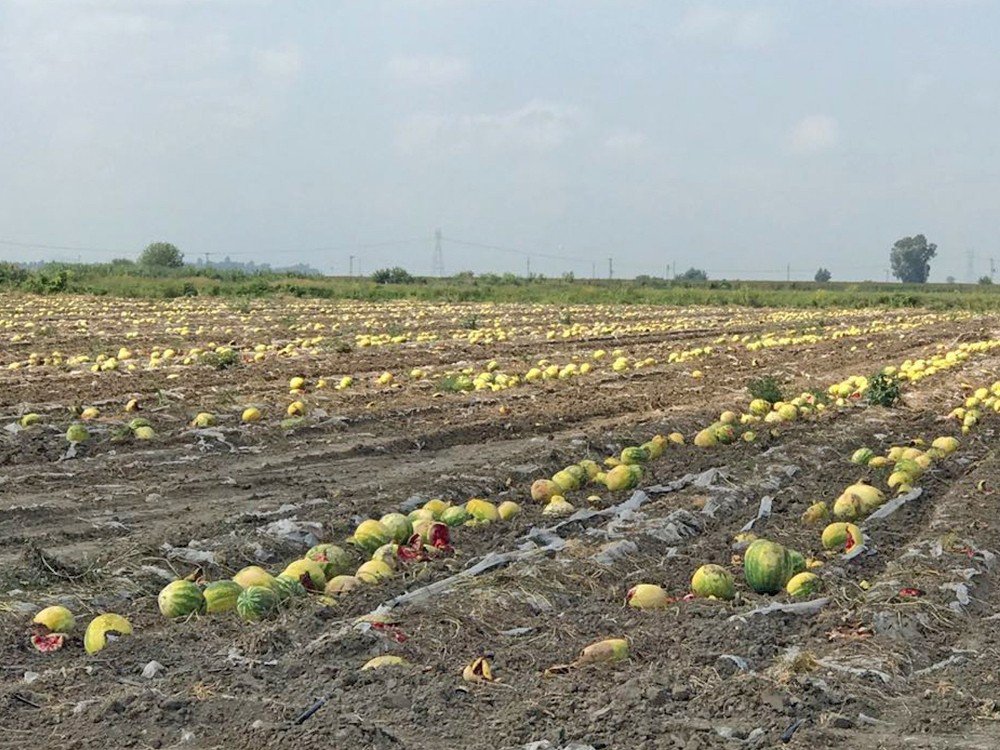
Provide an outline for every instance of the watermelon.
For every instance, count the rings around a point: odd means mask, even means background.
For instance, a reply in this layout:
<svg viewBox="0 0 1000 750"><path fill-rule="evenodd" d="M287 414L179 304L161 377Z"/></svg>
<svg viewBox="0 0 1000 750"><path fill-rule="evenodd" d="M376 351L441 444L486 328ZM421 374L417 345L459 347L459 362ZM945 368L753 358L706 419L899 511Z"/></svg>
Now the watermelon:
<svg viewBox="0 0 1000 750"><path fill-rule="evenodd" d="M271 586L250 586L242 591L238 596L236 608L238 614L243 620L251 622L260 620L265 617L276 608L279 602L279 596Z"/></svg>
<svg viewBox="0 0 1000 750"><path fill-rule="evenodd" d="M815 524L829 517L829 512L827 504L821 501L810 505L802 515L801 519L804 524L809 525Z"/></svg>
<svg viewBox="0 0 1000 750"><path fill-rule="evenodd" d="M193 613L199 612L204 606L204 597L197 585L190 581L184 580L176 580L164 587L158 595L158 605L161 612L165 617L172 618L185 617Z"/></svg>
<svg viewBox="0 0 1000 750"><path fill-rule="evenodd" d="M247 566L233 576L232 580L244 588L252 586L261 586L274 587L274 578L266 571L258 566Z"/></svg>
<svg viewBox="0 0 1000 750"><path fill-rule="evenodd" d="M410 512L406 518L413 524L414 524L421 520L435 520L434 512L426 508L419 508Z"/></svg>
<svg viewBox="0 0 1000 750"><path fill-rule="evenodd" d="M378 560L383 562L391 568L395 568L398 558L401 545L394 542L382 546L374 552L371 558L373 560Z"/></svg>
<svg viewBox="0 0 1000 750"><path fill-rule="evenodd" d="M63 646L68 633L75 628L75 618L67 608L58 605L48 607L37 613L33 619L30 640L35 649L42 653L48 653L58 650Z"/></svg>
<svg viewBox="0 0 1000 750"><path fill-rule="evenodd" d="M707 429L712 432L718 443L725 444L730 444L737 438L731 425L719 422L710 425Z"/></svg>
<svg viewBox="0 0 1000 750"><path fill-rule="evenodd" d="M749 546L744 554L744 570L746 581L755 592L765 594L776 594L782 590L790 578L805 567L805 562L800 554L792 552L781 545L765 539L758 539Z"/></svg>
<svg viewBox="0 0 1000 750"><path fill-rule="evenodd" d="M304 558L294 561L287 566L281 575L287 576L299 580L305 588L311 590L322 591L326 583L326 578L321 564L307 558Z"/></svg>
<svg viewBox="0 0 1000 750"><path fill-rule="evenodd" d="M894 472L900 472L914 479L919 479L924 471L924 467L919 464L916 460L908 458L902 458L895 463L893 468Z"/></svg>
<svg viewBox="0 0 1000 750"><path fill-rule="evenodd" d="M205 587L203 594L205 605L205 613L210 614L219 614L235 610L237 599L243 588L237 582L230 580L211 582Z"/></svg>
<svg viewBox="0 0 1000 750"><path fill-rule="evenodd" d="M400 513L390 513L385 515L380 519L380 523L388 530L391 536L391 540L399 544L405 543L413 533L411 523L407 517Z"/></svg>
<svg viewBox="0 0 1000 750"><path fill-rule="evenodd" d="M606 473L605 484L610 491L621 491L633 489L637 486L642 476L642 470L640 465L631 465L621 464L616 466Z"/></svg>
<svg viewBox="0 0 1000 750"><path fill-rule="evenodd" d="M548 501L552 496L561 494L562 490L555 482L547 479L539 479L532 483L530 492L533 500L544 503Z"/></svg>
<svg viewBox="0 0 1000 750"><path fill-rule="evenodd" d="M861 530L855 525L850 523L841 522L829 524L822 533L822 544L824 548L832 550L839 548L848 551L858 544L863 543L863 536Z"/></svg>
<svg viewBox="0 0 1000 750"><path fill-rule="evenodd" d="M378 548L390 542L392 538L391 532L380 521L370 519L362 522L356 529L354 534L349 541L365 550L369 554L373 553Z"/></svg>
<svg viewBox="0 0 1000 750"><path fill-rule="evenodd" d="M860 465L867 465L874 456L874 452L868 448L859 448L851 455L851 462Z"/></svg>
<svg viewBox="0 0 1000 750"><path fill-rule="evenodd" d="M735 591L733 578L729 571L721 566L713 564L708 564L700 567L694 574L691 581L691 590L700 597L712 597L727 600L732 599L735 595Z"/></svg>
<svg viewBox="0 0 1000 750"><path fill-rule="evenodd" d="M354 567L354 563L350 555L339 546L331 544L322 544L313 547L306 553L305 557L320 564L327 579L346 573Z"/></svg>
<svg viewBox="0 0 1000 750"><path fill-rule="evenodd" d="M807 566L805 557L800 553L798 551L786 548L789 570L791 576L802 572L806 570Z"/></svg>
<svg viewBox="0 0 1000 750"><path fill-rule="evenodd" d="M833 508L833 514L835 518L843 520L854 520L865 515L861 497L855 494L849 493L844 493L836 499Z"/></svg>
<svg viewBox="0 0 1000 750"><path fill-rule="evenodd" d="M105 648L108 642L108 635L131 635L133 631L131 624L125 617L112 613L105 613L97 616L89 623L84 636L84 644L87 654L94 654Z"/></svg>
<svg viewBox="0 0 1000 750"><path fill-rule="evenodd" d="M34 648L41 653L50 653L61 649L65 642L66 635L62 633L50 633L46 634L40 633L35 633L30 636L30 640Z"/></svg>
<svg viewBox="0 0 1000 750"><path fill-rule="evenodd" d="M885 502L885 496L878 488L863 482L858 482L847 487L841 495L835 502L833 512L835 517L842 520L853 520L867 515L875 510Z"/></svg>
<svg viewBox="0 0 1000 750"><path fill-rule="evenodd" d="M356 577L365 583L372 584L388 579L392 577L392 568L384 562L379 560L370 560L360 566L356 572Z"/></svg>
<svg viewBox="0 0 1000 750"><path fill-rule="evenodd" d="M431 499L424 504L423 509L429 510L432 513L435 520L439 519L441 515L451 504L441 499Z"/></svg>
<svg viewBox="0 0 1000 750"><path fill-rule="evenodd" d="M66 607L55 605L43 609L36 614L32 621L33 625L38 626L40 630L49 633L70 633L75 627L75 619L72 613Z"/></svg>
<svg viewBox="0 0 1000 750"><path fill-rule="evenodd" d="M628 465L645 464L650 458L650 452L647 448L641 447L628 447L622 450L620 459L622 464Z"/></svg>
<svg viewBox="0 0 1000 750"><path fill-rule="evenodd" d="M299 578L289 575L283 573L275 578L276 585L275 589L278 596L279 601L283 602L294 597L305 596L307 592L305 587Z"/></svg>
<svg viewBox="0 0 1000 750"><path fill-rule="evenodd" d="M352 589L360 586L363 582L357 577L350 575L338 575L329 580L325 589L326 595L335 595L347 593Z"/></svg>
<svg viewBox="0 0 1000 750"><path fill-rule="evenodd" d="M578 475L565 469L554 474L551 481L559 488L559 493L570 492L579 489L582 484Z"/></svg>
<svg viewBox="0 0 1000 750"><path fill-rule="evenodd" d="M520 507L517 503L508 500L501 503L497 508L500 519L506 521L511 519L518 515L521 511Z"/></svg>
<svg viewBox="0 0 1000 750"><path fill-rule="evenodd" d="M942 436L933 440L932 447L938 451L943 455L947 456L956 451L960 446L959 442L956 438L948 436Z"/></svg>
<svg viewBox="0 0 1000 750"><path fill-rule="evenodd" d="M452 527L460 526L469 520L469 515L465 508L460 506L454 506L449 508L441 514L441 521Z"/></svg>
<svg viewBox="0 0 1000 750"><path fill-rule="evenodd" d="M493 522L499 520L499 516L496 506L488 500L474 498L469 500L466 504L465 508L469 515L478 521L483 522Z"/></svg>
<svg viewBox="0 0 1000 750"><path fill-rule="evenodd" d="M820 586L820 580L818 576L810 572L802 572L793 576L788 582L786 586L786 590L789 595L798 598L810 596L818 590Z"/></svg>

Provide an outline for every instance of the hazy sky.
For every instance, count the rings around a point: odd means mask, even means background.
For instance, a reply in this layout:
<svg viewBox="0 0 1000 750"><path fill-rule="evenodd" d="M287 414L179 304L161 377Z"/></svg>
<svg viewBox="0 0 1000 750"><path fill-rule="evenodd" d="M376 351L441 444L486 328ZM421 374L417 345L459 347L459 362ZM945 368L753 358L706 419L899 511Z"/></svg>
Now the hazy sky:
<svg viewBox="0 0 1000 750"><path fill-rule="evenodd" d="M899 236L922 232L940 246L931 279L966 278L967 253L973 251L977 278L1000 253L1000 3L971 0L853 0L765 2L438 0L0 0L0 240L109 250L46 250L0 245L0 259L101 259L136 254L149 240L171 240L191 258L206 252L275 264L307 262L329 272L345 273L352 253L365 273L396 262L419 274L431 271L434 228L443 228L445 270L525 271L524 254L457 245L453 238L531 252L533 272L606 275L610 255L617 275L663 274L668 263L706 268L713 277L783 278L790 262L794 278L811 278L817 266L828 265L836 279L884 278L889 247Z"/></svg>

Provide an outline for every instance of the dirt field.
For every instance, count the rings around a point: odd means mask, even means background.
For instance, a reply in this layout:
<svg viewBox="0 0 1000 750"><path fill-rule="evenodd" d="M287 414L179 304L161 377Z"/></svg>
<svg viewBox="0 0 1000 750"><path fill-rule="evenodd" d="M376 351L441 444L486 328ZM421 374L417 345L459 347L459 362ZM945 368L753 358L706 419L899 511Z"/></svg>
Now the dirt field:
<svg viewBox="0 0 1000 750"><path fill-rule="evenodd" d="M835 406L788 423L752 426L757 440L700 449L690 439L724 410L747 410L747 381L767 373L780 378L790 396L1000 336L997 317L866 310L816 311L334 303L310 301L213 302L0 297L0 546L0 747L49 747L668 748L997 748L1000 740L995 660L1000 639L1000 594L992 585L1000 534L996 522L1000 465L996 439L1000 416L987 407L965 436L949 412L1000 377L1000 348L973 348L953 366L906 384L899 407ZM206 580L224 579L251 563L278 573L316 540L343 543L359 521L440 497L457 505L475 497L520 502L523 513L508 522L453 529L454 555L405 568L390 580L335 598L301 597L260 623L245 623L234 614L165 620L155 596L168 581L200 570ZM867 539L859 556L823 554L819 528L802 525L800 515L814 501L831 501L860 476L885 487L886 473L850 463L851 452L865 445L876 452L943 435L960 437L960 450L934 463L898 511L862 525ZM588 457L600 462L627 447L676 430L688 439L648 464L637 494L590 486L567 497L579 510L567 518L549 518L528 494L532 482ZM818 609L755 613L768 604L794 604L789 595L756 595L744 584L737 533L757 516L765 497L771 512L751 529L823 562ZM78 617L76 636L55 654L36 653L28 638L35 611L59 602ZM730 567L738 584L733 602L685 598L693 571L706 562ZM100 611L128 616L135 631L92 656L83 652L82 629ZM545 675L546 668L573 661L584 646L611 636L629 639L630 659ZM636 583L658 583L678 600L665 609L642 612L623 603ZM71 450L63 434L85 406L98 408L88 439ZM467 683L462 669L480 655L488 657L498 682ZM430 595L397 601L378 628L361 618L387 601L428 588ZM411 665L359 672L370 657L399 654ZM454 387L462 373L492 375L479 391ZM138 441L127 422L148 418L156 437ZM188 424L199 411L214 413L217 425L200 430ZM281 426L293 401L303 401L305 420ZM569 375L529 380L528 371L554 365ZM261 409L261 422L240 422L248 405ZM294 376L307 380L301 394L288 392ZM39 414L39 424L20 428L27 413ZM499 373L519 382L498 387Z"/></svg>

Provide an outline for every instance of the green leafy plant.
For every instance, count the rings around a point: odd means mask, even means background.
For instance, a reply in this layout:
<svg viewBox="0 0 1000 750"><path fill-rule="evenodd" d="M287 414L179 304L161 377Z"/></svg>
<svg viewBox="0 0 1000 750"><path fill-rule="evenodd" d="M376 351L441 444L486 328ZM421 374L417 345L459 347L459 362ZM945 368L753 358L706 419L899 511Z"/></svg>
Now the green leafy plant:
<svg viewBox="0 0 1000 750"><path fill-rule="evenodd" d="M455 393L472 391L475 387L471 378L466 375L461 374L453 376L447 376L441 379L438 384L438 390L445 392L453 392Z"/></svg>
<svg viewBox="0 0 1000 750"><path fill-rule="evenodd" d="M899 400L901 393L900 381L896 377L880 373L869 378L869 385L864 397L868 404L886 407L891 407Z"/></svg>
<svg viewBox="0 0 1000 750"><path fill-rule="evenodd" d="M777 379L774 376L766 375L749 381L747 389L753 399L762 399L771 403L776 403L784 400L782 389Z"/></svg>
<svg viewBox="0 0 1000 750"><path fill-rule="evenodd" d="M232 350L227 350L220 353L213 351L204 353L199 357L199 362L212 367L218 370L223 370L238 365L240 361L238 352Z"/></svg>

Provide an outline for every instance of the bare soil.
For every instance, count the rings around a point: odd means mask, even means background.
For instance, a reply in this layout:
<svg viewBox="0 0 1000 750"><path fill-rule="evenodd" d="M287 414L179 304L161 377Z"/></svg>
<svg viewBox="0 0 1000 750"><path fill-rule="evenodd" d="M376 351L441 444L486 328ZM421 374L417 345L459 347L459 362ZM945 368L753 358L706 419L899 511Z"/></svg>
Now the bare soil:
<svg viewBox="0 0 1000 750"><path fill-rule="evenodd" d="M550 340L528 334L484 346L450 338L463 312L451 311L425 326L442 334L436 342L276 357L222 371L195 366L169 381L159 369L94 374L42 367L4 373L0 401L4 424L31 410L45 414L45 424L0 436L0 747L205 747L513 748L545 740L543 747L650 748L781 747L1000 748L995 670L1000 596L992 584L1000 541L996 522L1000 468L994 413L965 439L960 452L924 474L920 496L883 521L866 526L867 550L853 559L823 557L817 529L800 524L802 510L863 476L884 480L847 459L862 444L877 450L958 431L944 416L975 386L1000 378L1000 357L988 354L909 387L899 409L849 407L759 434L758 441L710 449L676 446L649 466L641 511L613 525L605 514L558 525L528 495L530 483L582 458L600 460L659 432L693 434L725 409L746 406L746 380L772 372L802 391L932 353L937 345L995 336L996 320L978 317L943 318L906 333L888 331L755 351L719 342L709 356L667 365L667 352L709 345L736 330L721 310L672 330ZM157 611L156 595L168 576L191 574L190 553L211 553L201 572L213 581L256 563L276 571L304 552L306 544L266 533L268 525L286 518L325 541L341 542L361 519L398 509L413 497L515 499L524 512L512 522L454 530L455 556L424 564L328 605L311 596L252 626L233 616L167 621ZM821 559L827 605L813 614L750 614L756 607L789 599L756 595L743 586L734 602L683 601L693 570L708 562L728 566L741 581L737 534L768 496L772 514L753 530ZM580 362L599 346L659 360L653 367L489 392L441 393L433 378L381 389L370 382L378 372L500 364L521 372L540 358ZM392 611L397 628L373 628L357 619L394 597L446 579L490 556L540 548L555 545ZM276 425L292 374L315 378L350 372L362 383L353 391L306 391L313 415L301 429L283 430ZM78 637L55 654L37 654L26 638L32 613L53 602L69 605L81 623ZM90 615L109 610L128 616L136 630L93 657L84 653L79 635ZM546 667L571 662L583 646L609 636L629 639L630 659L545 677ZM66 458L67 407L88 404L105 407L93 439ZM625 592L638 582L659 583L680 600L663 611L645 612L624 606ZM159 436L149 443L120 438L121 404L137 396ZM200 339L250 345L237 325L215 315ZM462 681L462 669L479 655L488 657L500 681L484 685ZM75 352L85 342L56 319L49 338L31 344ZM780 311L762 311L739 322L739 334L779 330ZM259 425L240 425L237 414L250 401L267 405L275 417ZM360 672L360 665L383 652L404 656L412 666ZM191 430L186 423L201 408L221 415L217 430ZM132 347L169 346L169 340L143 327ZM827 328L872 323L877 314L846 314ZM271 312L270 338L296 324ZM694 475L702 478L670 493L654 488ZM611 508L631 495L604 492L598 507ZM163 667L152 679L141 673L154 660ZM569 499L586 508L586 490Z"/></svg>

